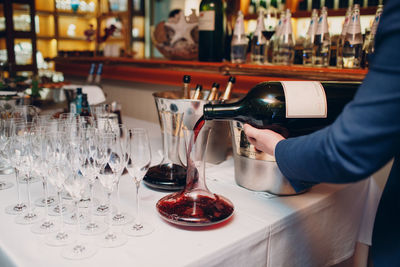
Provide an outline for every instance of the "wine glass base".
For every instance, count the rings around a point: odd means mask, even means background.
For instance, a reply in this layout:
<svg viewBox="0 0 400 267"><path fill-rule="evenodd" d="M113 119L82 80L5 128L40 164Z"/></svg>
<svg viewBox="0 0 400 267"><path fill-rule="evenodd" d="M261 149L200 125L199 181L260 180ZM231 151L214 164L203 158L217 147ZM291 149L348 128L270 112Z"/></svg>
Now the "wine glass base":
<svg viewBox="0 0 400 267"><path fill-rule="evenodd" d="M22 184L26 184L29 178L29 181L31 184L34 183L41 181L41 179L37 177L32 177L28 178L24 177L20 177L18 180L19 183Z"/></svg>
<svg viewBox="0 0 400 267"><path fill-rule="evenodd" d="M10 167L4 167L0 169L0 175L8 175L14 173L14 168Z"/></svg>
<svg viewBox="0 0 400 267"><path fill-rule="evenodd" d="M45 243L50 246L56 246L54 247L64 246L68 245L72 243L76 240L76 236L73 234L69 232L63 231L62 232L58 231L59 232L53 233L51 234L46 237Z"/></svg>
<svg viewBox="0 0 400 267"><path fill-rule="evenodd" d="M49 219L44 219L46 220L42 220L35 224L31 227L31 231L36 234L48 234L57 231L58 227L56 223L53 220Z"/></svg>
<svg viewBox="0 0 400 267"><path fill-rule="evenodd" d="M96 245L97 243L100 247L109 248L119 247L127 243L128 239L128 238L124 235L120 233L113 232L109 233L105 234L107 235L103 235L99 238L97 240Z"/></svg>
<svg viewBox="0 0 400 267"><path fill-rule="evenodd" d="M78 205L79 205L79 208L89 208L91 204L91 201L89 196L88 198L82 199L80 201ZM93 198L93 206L98 206L99 202L97 199Z"/></svg>
<svg viewBox="0 0 400 267"><path fill-rule="evenodd" d="M76 225L77 223L77 218L75 213L69 213L71 214L66 214L64 217L64 222L67 224ZM81 213L80 214L80 223L82 224L86 224L88 222L88 218L87 214Z"/></svg>
<svg viewBox="0 0 400 267"><path fill-rule="evenodd" d="M57 204L59 202L57 201L55 196L49 196L47 200L47 205L49 206L53 206ZM41 197L43 198L36 199L34 202L34 204L38 207L44 207L45 205L45 198Z"/></svg>
<svg viewBox="0 0 400 267"><path fill-rule="evenodd" d="M49 215L52 216L58 216L60 215L59 210L59 205L55 205L57 206L53 206L49 208ZM62 205L63 209L63 211L62 209L63 214L67 214L71 213L73 209L72 206L64 204Z"/></svg>
<svg viewBox="0 0 400 267"><path fill-rule="evenodd" d="M14 184L9 182L4 181L0 181L0 190L5 190L10 188L13 187Z"/></svg>
<svg viewBox="0 0 400 267"><path fill-rule="evenodd" d="M95 206L93 214L97 216L104 216L108 214L109 212L109 206L105 204L101 204L97 206ZM115 206L112 206L112 209L115 210Z"/></svg>
<svg viewBox="0 0 400 267"><path fill-rule="evenodd" d="M94 221L92 222L88 222L87 224L81 225L81 229L80 233L84 235L90 235L88 236L98 235L105 232L108 228L108 227L105 223Z"/></svg>
<svg viewBox="0 0 400 267"><path fill-rule="evenodd" d="M144 236L149 234L153 232L154 231L154 227L150 224L146 222L143 222L139 225L133 224L135 225L130 224L130 225L124 227L123 230L124 233L130 236Z"/></svg>
<svg viewBox="0 0 400 267"><path fill-rule="evenodd" d="M42 218L40 213L34 210L28 212L26 212L17 216L15 219L15 223L25 225L30 224L34 224L40 221Z"/></svg>
<svg viewBox="0 0 400 267"><path fill-rule="evenodd" d="M121 213L114 213L112 219L112 225L124 225L133 221L133 216L130 215L130 214L123 212L119 212ZM105 221L108 222L106 217Z"/></svg>
<svg viewBox="0 0 400 267"><path fill-rule="evenodd" d="M8 206L5 208L5 212L8 214L13 215L18 215L24 213L26 211L27 207L26 203L18 203L20 204L16 204Z"/></svg>
<svg viewBox="0 0 400 267"><path fill-rule="evenodd" d="M64 249L61 254L64 258L72 260L78 260L87 258L91 257L97 253L98 249L93 245L79 242L79 243L74 244Z"/></svg>

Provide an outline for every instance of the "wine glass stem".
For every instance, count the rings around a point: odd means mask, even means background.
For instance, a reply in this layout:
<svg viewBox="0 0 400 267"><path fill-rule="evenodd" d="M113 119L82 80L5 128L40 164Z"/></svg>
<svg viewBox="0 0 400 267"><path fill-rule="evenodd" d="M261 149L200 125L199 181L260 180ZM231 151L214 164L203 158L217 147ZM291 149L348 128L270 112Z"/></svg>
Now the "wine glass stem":
<svg viewBox="0 0 400 267"><path fill-rule="evenodd" d="M116 184L117 198L116 213L117 214L119 214L120 200L120 190L119 183L119 179L117 180L118 182Z"/></svg>
<svg viewBox="0 0 400 267"><path fill-rule="evenodd" d="M26 185L28 200L28 212L31 213L32 211L31 199L30 188L30 178L31 178L29 174L27 176Z"/></svg>
<svg viewBox="0 0 400 267"><path fill-rule="evenodd" d="M136 189L136 208L135 225L137 225L137 226L141 225L140 217L140 213L139 198L140 200L139 195L140 181L135 181Z"/></svg>
<svg viewBox="0 0 400 267"><path fill-rule="evenodd" d="M90 194L90 206L89 219L89 223L93 223L94 204L94 184L92 183L89 184Z"/></svg>
<svg viewBox="0 0 400 267"><path fill-rule="evenodd" d="M16 167L15 169L14 167L15 171L16 181L17 197L17 204L21 204L20 195L20 189L19 176L19 172Z"/></svg>
<svg viewBox="0 0 400 267"><path fill-rule="evenodd" d="M79 206L78 204L80 200L75 200L75 204L77 224L76 223L77 227L77 231L76 229L77 235L77 243L80 243L80 211Z"/></svg>
<svg viewBox="0 0 400 267"><path fill-rule="evenodd" d="M109 191L107 193L107 201L108 205L110 208L109 207L108 218L108 233L111 233L112 231L112 217L111 200L111 193L113 192Z"/></svg>
<svg viewBox="0 0 400 267"><path fill-rule="evenodd" d="M63 233L64 231L64 226L63 211L62 194L62 190L57 190L57 194L59 202L58 206L59 208L60 224L60 232Z"/></svg>
<svg viewBox="0 0 400 267"><path fill-rule="evenodd" d="M42 177L43 181L44 196L45 204L45 209L46 219L49 220L48 207L48 191L47 182L44 177Z"/></svg>

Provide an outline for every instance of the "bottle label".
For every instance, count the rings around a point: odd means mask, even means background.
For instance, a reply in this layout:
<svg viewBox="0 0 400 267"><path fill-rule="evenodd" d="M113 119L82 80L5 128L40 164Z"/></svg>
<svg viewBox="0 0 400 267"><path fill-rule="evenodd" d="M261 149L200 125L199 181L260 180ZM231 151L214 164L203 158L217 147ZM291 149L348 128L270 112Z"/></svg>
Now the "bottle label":
<svg viewBox="0 0 400 267"><path fill-rule="evenodd" d="M285 97L286 111L286 118L327 118L327 102L325 92L323 87L320 82L312 81L301 82L297 81L283 81L281 83L284 90Z"/></svg>
<svg viewBox="0 0 400 267"><path fill-rule="evenodd" d="M327 23L327 18L323 16L322 15L319 19L316 31L316 35L321 35L325 33L329 33L328 22Z"/></svg>
<svg viewBox="0 0 400 267"><path fill-rule="evenodd" d="M199 21L199 26L198 26L200 31L214 31L215 29L215 11L213 10L209 10L211 11L202 11L200 12Z"/></svg>
<svg viewBox="0 0 400 267"><path fill-rule="evenodd" d="M347 29L347 34L357 34L361 33L361 29L359 16L358 15L354 15L352 16Z"/></svg>

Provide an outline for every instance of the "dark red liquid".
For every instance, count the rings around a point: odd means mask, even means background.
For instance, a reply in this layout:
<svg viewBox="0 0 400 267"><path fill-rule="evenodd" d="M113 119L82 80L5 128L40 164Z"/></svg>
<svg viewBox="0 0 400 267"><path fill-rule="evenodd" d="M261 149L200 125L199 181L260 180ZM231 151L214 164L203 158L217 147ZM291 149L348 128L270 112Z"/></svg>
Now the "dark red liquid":
<svg viewBox="0 0 400 267"><path fill-rule="evenodd" d="M275 32L276 31L262 31L263 36L268 40L270 40L273 35Z"/></svg>
<svg viewBox="0 0 400 267"><path fill-rule="evenodd" d="M223 199L223 197L213 194L214 197L205 196L197 194L195 199L182 192L169 195L161 199L157 204L157 208L161 215L162 215L168 220L179 223L188 225L193 224L203 224L205 225L220 222L230 217L234 209L232 204L227 200Z"/></svg>
<svg viewBox="0 0 400 267"><path fill-rule="evenodd" d="M203 126L204 126L205 122L204 116L201 116L199 120L196 123L193 130L194 132L194 142L196 142L197 137ZM191 151L191 149L188 150Z"/></svg>
<svg viewBox="0 0 400 267"><path fill-rule="evenodd" d="M186 168L182 166L174 164L162 164L164 165L159 165L151 167L146 174L143 180L146 185L151 188L161 190L173 191L180 190L184 188L186 183Z"/></svg>

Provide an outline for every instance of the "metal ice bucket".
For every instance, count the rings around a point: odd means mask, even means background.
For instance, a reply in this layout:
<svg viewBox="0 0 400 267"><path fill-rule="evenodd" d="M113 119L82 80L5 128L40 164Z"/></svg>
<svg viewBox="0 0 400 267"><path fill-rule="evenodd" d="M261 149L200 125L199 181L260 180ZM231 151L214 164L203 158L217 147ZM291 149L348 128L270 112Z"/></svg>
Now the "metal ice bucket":
<svg viewBox="0 0 400 267"><path fill-rule="evenodd" d="M280 171L277 165L274 157L259 151L249 142L243 130L243 124L236 121L231 121L230 123L232 136L232 140L234 164L235 178L237 184L245 188L255 191L265 191L277 195L294 195L302 192L297 193Z"/></svg>
<svg viewBox="0 0 400 267"><path fill-rule="evenodd" d="M162 120L162 112L183 113L182 127L192 130L197 122L203 114L203 106L210 101L202 100L183 99L183 95L178 91L167 91L165 92L159 92L153 93L159 117L160 127L163 127ZM231 139L229 127L229 123L221 121L210 121L211 130L206 151L206 161L210 163L217 164L225 160L231 148ZM179 154L175 155L168 155L175 163L180 165L180 161L185 164L186 159L185 152L185 147L183 142L183 138L178 138L181 142L179 146ZM163 140L169 142L176 142L177 137L169 136L166 139L163 135ZM167 134L175 135L177 131L172 131ZM174 144L170 144L169 145L174 146Z"/></svg>

